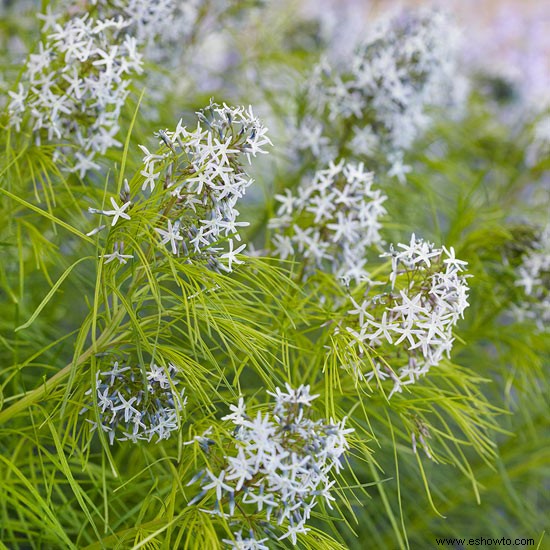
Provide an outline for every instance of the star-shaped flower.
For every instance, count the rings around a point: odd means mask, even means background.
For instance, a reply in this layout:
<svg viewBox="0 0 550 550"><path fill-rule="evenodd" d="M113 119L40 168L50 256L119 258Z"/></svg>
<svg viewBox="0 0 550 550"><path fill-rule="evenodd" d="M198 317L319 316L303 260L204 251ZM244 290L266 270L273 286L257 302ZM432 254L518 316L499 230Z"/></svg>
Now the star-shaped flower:
<svg viewBox="0 0 550 550"><path fill-rule="evenodd" d="M112 221L111 226L115 226L120 217L129 220L131 219L129 215L124 211L131 205L131 201L128 201L119 207L113 197L111 197L110 200L114 210L108 210L101 212L105 215L110 216L114 216Z"/></svg>
<svg viewBox="0 0 550 550"><path fill-rule="evenodd" d="M183 239L179 231L179 222L176 222L173 226L171 221L168 219L168 228L166 231L159 228L155 228L155 230L162 237L161 244L171 243L172 252L175 256L178 252L177 247L177 241L182 241Z"/></svg>

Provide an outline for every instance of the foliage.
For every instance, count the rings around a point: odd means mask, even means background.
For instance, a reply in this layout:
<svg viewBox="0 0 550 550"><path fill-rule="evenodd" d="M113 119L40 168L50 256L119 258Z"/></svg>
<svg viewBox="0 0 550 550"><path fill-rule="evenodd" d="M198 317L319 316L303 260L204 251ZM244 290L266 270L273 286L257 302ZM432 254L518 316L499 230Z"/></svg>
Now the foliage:
<svg viewBox="0 0 550 550"><path fill-rule="evenodd" d="M538 119L519 103L514 108L523 113L512 122L498 96L473 91L451 118L441 98L457 72L452 48L437 52L449 20L426 11L383 23L388 35L363 43L341 73L322 72L322 57L331 54L317 23L290 16L292 5L165 0L150 14L140 2L43 2L41 21L5 6L0 24L2 113L0 180L0 541L9 548L304 548L309 549L432 548L437 537L530 537L543 547L548 498L544 490L550 463L547 413L548 313L548 157L543 112ZM120 58L104 92L122 87L114 111L59 82L49 90L65 109L59 115L44 90L69 70L85 85L102 87L109 47L111 59L131 48L142 69L125 72ZM235 55L224 66L199 68L189 59L215 36ZM25 27L33 30L26 64L15 79L17 58L8 47ZM351 136L359 127L375 134L379 148L363 150ZM88 53L69 57L62 29L71 28L72 47ZM177 32L169 23L187 14L193 23ZM375 75L390 65L401 78L382 80ZM106 119L111 123L108 142L95 143ZM315 92L323 98L316 106L303 100ZM100 35L101 20L116 36ZM375 80L361 92L358 78ZM393 86L391 100L382 101L387 86ZM41 51L40 73L31 71ZM40 32L49 36L44 55ZM205 86L187 94L197 80ZM314 115L324 134L315 134Z"/></svg>

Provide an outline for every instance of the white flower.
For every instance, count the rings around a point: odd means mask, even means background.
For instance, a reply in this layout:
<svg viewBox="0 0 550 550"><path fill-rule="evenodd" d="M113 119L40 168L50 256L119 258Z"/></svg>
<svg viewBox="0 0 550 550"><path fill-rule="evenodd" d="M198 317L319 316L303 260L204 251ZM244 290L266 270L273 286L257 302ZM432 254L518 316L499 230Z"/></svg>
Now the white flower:
<svg viewBox="0 0 550 550"><path fill-rule="evenodd" d="M99 427L109 434L109 440L112 445L115 440L136 442L141 440L150 441L156 436L158 441L169 438L178 427L178 414L186 404L185 389L177 392L173 389L179 382L176 368L170 364L167 370L152 363L147 375L147 384L144 386L141 368L127 365L116 360L109 371L97 372L95 386L100 424L92 423L93 429ZM94 405L91 404L81 412L85 412Z"/></svg>
<svg viewBox="0 0 550 550"><path fill-rule="evenodd" d="M269 550L268 546L263 543L269 539L265 538L258 540L254 538L253 533L251 533L249 538L243 538L242 532L240 531L234 534L236 540L224 539L221 540L230 547L239 550Z"/></svg>
<svg viewBox="0 0 550 550"><path fill-rule="evenodd" d="M114 250L113 253L104 255L105 263L107 264L115 260L115 259L119 261L120 264L126 264L128 260L128 259L132 259L135 257L132 255L125 255L121 254L118 250Z"/></svg>
<svg viewBox="0 0 550 550"><path fill-rule="evenodd" d="M150 161L145 163L145 168L139 173L145 178L144 182L142 186L142 190L145 190L149 185L151 193L154 190L156 183L160 176L160 172L154 172L155 166L155 161Z"/></svg>
<svg viewBox="0 0 550 550"><path fill-rule="evenodd" d="M72 167L71 171L79 173L80 178L82 178L91 170L100 170L100 165L92 160L94 154L90 153L86 155L76 152L75 157L77 162Z"/></svg>
<svg viewBox="0 0 550 550"><path fill-rule="evenodd" d="M111 226L115 226L120 217L127 220L131 219L129 215L124 211L132 204L130 200L126 202L121 206L119 207L113 197L111 197L110 200L114 210L103 211L103 214L109 216L114 216L112 221Z"/></svg>
<svg viewBox="0 0 550 550"><path fill-rule="evenodd" d="M139 411L132 406L132 405L137 399L136 395L127 400L124 397L119 391L118 393L118 399L121 404L111 408L115 412L121 410L124 412L124 421L127 423L134 414L139 414Z"/></svg>
<svg viewBox="0 0 550 550"><path fill-rule="evenodd" d="M341 62L333 68L324 58L313 70L305 91L307 105L296 124L291 140L292 150L307 150L321 163L325 163L345 148L349 150L349 155L358 158L366 156L375 161L384 163L381 158L387 159L389 166L385 167L390 177L397 177L402 184L411 168L403 163L403 154L430 122L428 107L435 106L449 108L459 112L465 101L463 79L458 70L457 32L448 17L435 9L404 10L379 22L366 33L367 40L356 48L350 62ZM328 135L332 136L332 142L327 139Z"/></svg>
<svg viewBox="0 0 550 550"><path fill-rule="evenodd" d="M50 4L46 9L46 13L42 14L37 14L37 18L43 21L42 28L43 32L47 30L55 28L59 14L52 13Z"/></svg>
<svg viewBox="0 0 550 550"><path fill-rule="evenodd" d="M392 258L391 272L389 276L392 292L363 300L360 305L352 299L355 309L349 310L350 320L357 320L350 326L346 326L347 333L352 336L350 349L367 341L371 347L379 347L387 344L400 350L397 361L406 360L406 364L399 369L396 376L391 370L387 372L379 365L365 375L366 380L393 378L394 387L390 395L402 391L402 386L413 383L443 359L444 354L449 355L454 341L452 330L468 306L468 286L463 271L468 263L457 259L453 248L435 248L433 244L418 238L413 234L408 245L400 243L381 256ZM364 376L353 362L347 366L360 377ZM393 289L401 282L406 284L396 295Z"/></svg>
<svg viewBox="0 0 550 550"><path fill-rule="evenodd" d="M220 260L227 260L227 266L220 262L220 267L224 270L230 272L232 271L232 263L239 264L243 264L244 262L238 259L236 255L246 248L246 244L241 245L237 249L233 250L233 240L229 238L229 251L219 256Z"/></svg>
<svg viewBox="0 0 550 550"><path fill-rule="evenodd" d="M241 425L247 416L246 413L246 408L243 397L239 397L238 405L230 405L230 409L232 413L223 417L222 416L222 420L230 420L236 425Z"/></svg>
<svg viewBox="0 0 550 550"><path fill-rule="evenodd" d="M88 209L89 212L93 214L101 214L109 216L113 216L113 220L111 226L114 226L120 218L130 220L130 217L125 211L132 203L128 201L119 207L114 198L111 196L110 200L114 210L101 210L90 207Z"/></svg>
<svg viewBox="0 0 550 550"><path fill-rule="evenodd" d="M159 211L163 220L167 218L168 230L155 227L155 231L160 235L162 244L170 244L173 254L183 254L191 261L203 260L211 270L232 272L233 266L244 263L236 256L246 248L244 243L235 248L235 241L241 241L240 228L249 224L239 220L238 202L245 194L252 181L242 169L243 156L248 156L251 144L255 145L255 152L264 145L270 143L265 134L266 130L252 112L241 107L220 106L212 101L209 106L197 113L200 122L194 130L190 131L179 121L174 132L168 129L159 131L155 134L159 139L160 152L152 153L147 147L139 145L144 155L140 174L144 179L142 191L149 187L152 192L160 178L163 182L162 190L147 198L161 204ZM229 250L225 251L221 245L228 240Z"/></svg>
<svg viewBox="0 0 550 550"><path fill-rule="evenodd" d="M283 415L287 413L287 408L297 404L306 407L310 407L313 400L320 396L318 394L314 395L310 394L310 385L302 385L295 390L286 382L285 387L287 391L286 393L282 392L280 388L276 388L275 394L274 392L266 392L276 398L276 404L274 408L274 412L279 415Z"/></svg>
<svg viewBox="0 0 550 550"><path fill-rule="evenodd" d="M329 478L332 470L339 471L342 454L349 448L346 436L354 430L344 428L345 419L339 423L310 419L310 409L316 395L311 395L309 386L301 386L295 390L287 383L285 392L278 388L270 394L276 398L271 413L262 414L260 410L253 420L246 418L244 400L240 397L238 405L230 407L233 413L223 418L232 421L235 426L232 440L222 448L228 453L225 457L225 466L215 474L207 469L204 480L200 474L196 480L202 479L200 496L206 491L213 491L218 502L225 498L228 502L228 517L235 518L237 510L264 517L268 523L274 514L276 524L284 531L279 540L289 538L295 544L297 534L307 532L306 522L318 498L322 498L330 505L334 498L330 491L335 482ZM236 542L244 542L240 536L236 536ZM239 548L248 546L232 546Z"/></svg>
<svg viewBox="0 0 550 550"><path fill-rule="evenodd" d="M11 93L11 100L8 106L10 124L19 130L24 115L28 115L32 129L38 139L45 135L49 139L73 141L78 146L76 162L71 169L84 177L89 170L100 168L93 160L97 154L104 154L110 146L121 146L115 137L119 129L118 120L120 112L127 98L130 79L142 72L142 61L135 44L125 33L130 22L123 19L96 19L88 14L74 16L66 20L59 15L53 14L48 6L46 14L37 16L43 20L43 39L38 46L38 50L30 55L17 93Z"/></svg>
<svg viewBox="0 0 550 550"><path fill-rule="evenodd" d="M202 489L206 491L214 489L216 493L216 498L219 502L222 497L223 491L232 492L234 491L233 487L223 482L226 474L226 470L222 470L219 476L215 476L210 470L206 470L206 475L210 478L211 482L207 484L202 484Z"/></svg>
<svg viewBox="0 0 550 550"><path fill-rule="evenodd" d="M120 241L115 243L113 252L110 254L104 254L105 265L115 260L118 260L119 264L126 264L129 259L133 259L134 256L129 254L123 254L124 250L124 242Z"/></svg>
<svg viewBox="0 0 550 550"><path fill-rule="evenodd" d="M521 263L516 270L516 278L514 285L523 290L523 298L512 310L519 322L529 320L534 321L539 331L548 331L550 326L550 289L549 285L550 275L550 224L538 233L530 249L524 256Z"/></svg>
<svg viewBox="0 0 550 550"><path fill-rule="evenodd" d="M146 166L157 161L162 160L166 157L164 155L160 155L151 153L145 146L141 145L138 144L138 146L142 151L144 154L142 161Z"/></svg>
<svg viewBox="0 0 550 550"><path fill-rule="evenodd" d="M401 154L389 156L390 161L391 159L392 164L388 172L388 177L396 177L401 184L404 184L406 181L406 175L412 171L412 169L410 166L403 164L403 159Z"/></svg>
<svg viewBox="0 0 550 550"><path fill-rule="evenodd" d="M161 244L165 244L170 243L171 248L174 255L178 253L177 245L177 241L182 241L183 237L180 233L179 223L177 220L173 226L172 223L169 219L167 222L167 231L159 228L155 228L155 230L161 237Z"/></svg>
<svg viewBox="0 0 550 550"><path fill-rule="evenodd" d="M373 174L365 170L363 163L356 164L342 160L338 163L330 162L326 169L317 171L312 179L307 177L300 184L294 195L287 190L285 195L274 196L281 204L277 212L277 217L269 221L270 227L280 231L273 236L274 251L283 259L299 254L303 256L305 265L304 276L309 275L316 268L333 272L343 282L348 285L351 280L360 281L368 279L368 275L364 267L367 248L382 243L379 231L381 227L380 218L386 213L382 203L387 199L381 192L372 188Z"/></svg>
<svg viewBox="0 0 550 550"><path fill-rule="evenodd" d="M287 530L285 534L278 538L278 540L282 540L289 537L293 545L297 544L297 534L304 534L311 530L305 526L305 522L300 522L297 524L288 526Z"/></svg>

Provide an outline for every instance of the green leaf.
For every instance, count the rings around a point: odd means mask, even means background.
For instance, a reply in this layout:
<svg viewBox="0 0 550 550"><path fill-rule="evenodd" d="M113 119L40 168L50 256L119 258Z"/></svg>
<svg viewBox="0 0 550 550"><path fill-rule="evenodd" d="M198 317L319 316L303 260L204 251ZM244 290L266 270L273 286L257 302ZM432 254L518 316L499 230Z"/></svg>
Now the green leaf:
<svg viewBox="0 0 550 550"><path fill-rule="evenodd" d="M63 282L69 275L74 268L79 264L86 260L95 259L94 257L89 256L87 257L81 258L67 268L50 290L46 296L34 312L28 321L15 329L16 332L27 328L35 321L38 316L54 295Z"/></svg>

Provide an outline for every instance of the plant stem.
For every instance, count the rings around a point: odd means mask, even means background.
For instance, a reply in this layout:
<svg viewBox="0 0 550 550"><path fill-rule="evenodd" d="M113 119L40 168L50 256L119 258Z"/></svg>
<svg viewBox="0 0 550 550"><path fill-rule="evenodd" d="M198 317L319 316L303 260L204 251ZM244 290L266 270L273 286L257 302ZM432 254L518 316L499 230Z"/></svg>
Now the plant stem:
<svg viewBox="0 0 550 550"><path fill-rule="evenodd" d="M99 351L99 346L104 344L105 340L108 340L112 333L114 328L116 328L124 316L124 311L122 307L113 319L111 325L107 327L97 340L76 359L72 361L50 378L44 382L41 386L27 393L20 399L10 406L0 412L0 425L14 416L42 399L70 374L71 368L76 368L84 363L95 353Z"/></svg>

